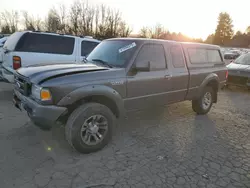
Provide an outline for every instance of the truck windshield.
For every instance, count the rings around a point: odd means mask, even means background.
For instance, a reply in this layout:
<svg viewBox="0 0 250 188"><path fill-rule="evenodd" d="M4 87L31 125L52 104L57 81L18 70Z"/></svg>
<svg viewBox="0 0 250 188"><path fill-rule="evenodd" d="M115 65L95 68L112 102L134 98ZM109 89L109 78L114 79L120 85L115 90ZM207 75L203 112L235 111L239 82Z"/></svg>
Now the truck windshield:
<svg viewBox="0 0 250 188"><path fill-rule="evenodd" d="M106 62L109 66L116 67L125 67L126 64L130 59L133 55L137 48L138 47L135 41L129 40L106 40L108 41L104 41L97 46L87 57L87 61L94 62L98 61L104 63Z"/></svg>
<svg viewBox="0 0 250 188"><path fill-rule="evenodd" d="M246 54L244 54L237 58L237 59L233 62L237 64L250 65L250 54L248 53Z"/></svg>

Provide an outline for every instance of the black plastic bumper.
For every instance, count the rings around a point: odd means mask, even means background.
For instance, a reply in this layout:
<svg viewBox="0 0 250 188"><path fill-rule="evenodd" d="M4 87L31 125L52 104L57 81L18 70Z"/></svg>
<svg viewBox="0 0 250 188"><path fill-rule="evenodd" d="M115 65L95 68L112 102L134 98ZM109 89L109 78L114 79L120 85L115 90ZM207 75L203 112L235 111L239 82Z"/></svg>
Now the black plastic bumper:
<svg viewBox="0 0 250 188"><path fill-rule="evenodd" d="M32 121L41 128L47 129L52 127L52 126L56 124L56 122L61 115L67 112L67 108L63 107L60 107L52 105L41 105L36 102L33 100L27 97L26 97L16 90L14 90L14 95L13 102L16 107L21 110L24 109L28 114Z"/></svg>

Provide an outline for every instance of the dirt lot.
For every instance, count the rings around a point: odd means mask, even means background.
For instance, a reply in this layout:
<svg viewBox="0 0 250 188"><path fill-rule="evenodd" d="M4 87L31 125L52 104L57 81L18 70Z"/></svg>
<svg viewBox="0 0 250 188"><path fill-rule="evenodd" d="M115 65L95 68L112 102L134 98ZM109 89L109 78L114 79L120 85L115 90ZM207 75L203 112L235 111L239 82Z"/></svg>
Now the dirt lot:
<svg viewBox="0 0 250 188"><path fill-rule="evenodd" d="M25 114L14 108L11 101L12 95L10 86L0 82L0 176L1 188L36 188L40 187L49 188L75 188L98 187L161 187L200 188L204 187L208 188L221 187L229 188L250 187L250 93L245 91L233 88L219 93L218 102L207 116L196 116L191 109L190 102L184 102L167 107L132 113L128 114L128 118L121 123L111 144L97 153L85 155L74 152L64 140L63 127L56 127L50 132L43 132L33 125Z"/></svg>

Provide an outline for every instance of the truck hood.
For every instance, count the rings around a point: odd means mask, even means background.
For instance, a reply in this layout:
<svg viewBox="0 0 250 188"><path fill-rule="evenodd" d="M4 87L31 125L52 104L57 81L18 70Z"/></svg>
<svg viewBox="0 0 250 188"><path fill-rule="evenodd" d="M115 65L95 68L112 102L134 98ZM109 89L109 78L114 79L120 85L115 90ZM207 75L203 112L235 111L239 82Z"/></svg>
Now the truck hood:
<svg viewBox="0 0 250 188"><path fill-rule="evenodd" d="M18 74L24 77L28 80L33 83L39 83L49 79L58 77L63 76L80 73L97 71L108 70L109 70L109 68L103 67L87 63L89 64L55 64L51 65L37 66L21 68L17 70L17 74Z"/></svg>
<svg viewBox="0 0 250 188"><path fill-rule="evenodd" d="M250 71L250 65L246 65L233 63L229 63L231 64L227 65L228 70L232 70L233 72L233 70L244 71Z"/></svg>

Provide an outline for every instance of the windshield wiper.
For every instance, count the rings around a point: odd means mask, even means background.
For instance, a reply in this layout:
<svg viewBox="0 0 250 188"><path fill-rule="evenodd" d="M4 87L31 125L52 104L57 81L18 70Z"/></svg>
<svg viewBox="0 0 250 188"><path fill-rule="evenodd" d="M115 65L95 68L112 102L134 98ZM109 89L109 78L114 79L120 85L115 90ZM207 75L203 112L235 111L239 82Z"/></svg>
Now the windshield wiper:
<svg viewBox="0 0 250 188"><path fill-rule="evenodd" d="M107 62L103 60L99 59L92 59L91 61L97 62L100 63L100 64L110 68L112 68L114 67Z"/></svg>

